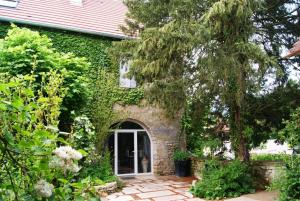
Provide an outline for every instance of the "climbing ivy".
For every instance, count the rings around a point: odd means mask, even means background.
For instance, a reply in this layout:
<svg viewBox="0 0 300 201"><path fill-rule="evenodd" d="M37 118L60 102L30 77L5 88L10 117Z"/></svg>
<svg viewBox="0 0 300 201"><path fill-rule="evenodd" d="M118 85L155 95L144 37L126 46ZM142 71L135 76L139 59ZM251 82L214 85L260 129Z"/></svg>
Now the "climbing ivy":
<svg viewBox="0 0 300 201"><path fill-rule="evenodd" d="M118 65L111 62L109 55L109 51L112 45L112 41L118 41L117 39L81 33L48 28L26 25L22 25L18 24L21 28L22 26L30 28L32 30L37 31L42 35L44 34L50 38L53 44L53 47L57 49L58 52L62 52L66 53L71 52L78 57L85 57L87 61L91 63L90 67L87 73L89 77L93 80L91 86L91 90L93 90L93 84L94 80L98 78L99 70L104 69L108 72L112 72L114 75L114 80L116 78L115 87L118 92L114 93L114 100L120 103L127 105L134 104L138 104L144 96L143 90L139 88L135 89L122 89L118 88L117 76L119 76L118 71ZM5 22L0 22L0 38L4 38L6 35L11 25Z"/></svg>
<svg viewBox="0 0 300 201"><path fill-rule="evenodd" d="M60 52L66 53L70 52L74 53L77 57L85 57L92 64L92 68L103 67L110 67L111 63L108 56L107 51L110 46L113 39L99 36L94 36L86 34L74 32L55 29L46 28L33 26L23 25L18 24L19 28L24 26L29 28L32 30L37 31L42 35L47 35L52 41L54 49L55 48ZM6 36L7 32L10 27L10 23L0 22L0 38L4 38Z"/></svg>

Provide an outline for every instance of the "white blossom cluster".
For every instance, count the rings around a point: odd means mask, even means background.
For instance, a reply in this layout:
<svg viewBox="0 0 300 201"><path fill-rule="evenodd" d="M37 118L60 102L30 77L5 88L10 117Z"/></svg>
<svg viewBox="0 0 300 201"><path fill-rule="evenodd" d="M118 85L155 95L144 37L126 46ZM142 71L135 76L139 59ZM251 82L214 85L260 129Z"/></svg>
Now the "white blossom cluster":
<svg viewBox="0 0 300 201"><path fill-rule="evenodd" d="M60 147L55 149L53 153L58 157L64 159L69 160L71 159L78 160L82 159L82 154L71 147L69 146L62 146Z"/></svg>
<svg viewBox="0 0 300 201"><path fill-rule="evenodd" d="M42 197L50 197L52 195L54 187L53 185L49 183L44 180L40 179L37 183L34 187L34 188L38 195L40 195Z"/></svg>
<svg viewBox="0 0 300 201"><path fill-rule="evenodd" d="M52 168L59 168L65 171L67 170L72 172L75 173L79 171L81 168L74 162L79 160L82 158L82 154L71 147L69 146L62 146L60 147L55 149L53 152L55 155L49 163L49 167Z"/></svg>
<svg viewBox="0 0 300 201"><path fill-rule="evenodd" d="M74 120L74 124L76 128L77 126L77 130L78 129L84 128L84 131L88 133L94 133L94 129L95 129L93 125L89 119L86 115L83 115L78 117L77 116Z"/></svg>

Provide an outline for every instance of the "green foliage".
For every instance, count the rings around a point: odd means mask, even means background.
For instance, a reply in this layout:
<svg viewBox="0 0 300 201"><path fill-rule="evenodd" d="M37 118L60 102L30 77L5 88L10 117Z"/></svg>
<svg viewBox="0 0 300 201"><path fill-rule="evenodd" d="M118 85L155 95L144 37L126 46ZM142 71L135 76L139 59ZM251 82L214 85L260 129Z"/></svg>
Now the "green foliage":
<svg viewBox="0 0 300 201"><path fill-rule="evenodd" d="M283 162L289 160L291 156L286 154L258 154L256 155L251 155L251 160L254 161L281 161Z"/></svg>
<svg viewBox="0 0 300 201"><path fill-rule="evenodd" d="M96 145L96 140L97 136L94 127L87 116L83 115L82 116L76 117L74 121L72 137L72 144L74 148L81 149L86 153L86 158L81 164L83 167L80 173L80 178L88 178L94 180L99 180L105 182L109 182L117 180L113 172L110 158L110 154L107 150L102 154L97 153L95 149Z"/></svg>
<svg viewBox="0 0 300 201"><path fill-rule="evenodd" d="M121 104L128 105L138 105L144 97L144 90L141 88L137 88L135 89L119 89L116 94L115 97L115 101Z"/></svg>
<svg viewBox="0 0 300 201"><path fill-rule="evenodd" d="M276 190L280 192L279 199L281 201L299 201L300 199L300 183L299 179L300 175L300 160L299 156L292 155L294 156L289 157L289 159L285 160L285 165L286 167L285 171L281 174L274 180L269 188L269 190Z"/></svg>
<svg viewBox="0 0 300 201"><path fill-rule="evenodd" d="M109 182L116 181L116 177L114 175L111 165L110 153L107 150L99 159L95 160L94 161L87 164L83 170L81 170L80 175L82 178L87 177L95 178L100 179L105 182Z"/></svg>
<svg viewBox="0 0 300 201"><path fill-rule="evenodd" d="M63 54L54 49L51 40L46 36L25 28L19 28L13 25L2 42L0 56L0 72L6 72L13 76L22 74L23 75L33 73L37 78L35 82L35 87L37 90L40 88L41 76L44 73L54 70L65 73L65 77L63 85L68 91L63 100L60 119L67 120L73 110L77 112L82 109L86 102L88 96L87 85L87 80L85 73L88 68L88 64L86 60L87 59L75 57L72 53Z"/></svg>
<svg viewBox="0 0 300 201"><path fill-rule="evenodd" d="M58 143L62 144L69 143L59 136L57 127L59 123L58 118L60 114L60 106L66 91L63 86L64 77L55 71L51 70L41 76L40 88L35 95L35 85L37 77L33 75L21 75L12 77L8 75L1 74L0 85L0 155L0 200L17 200L21 201L34 200L83 200L100 200L96 196L94 185L98 185L104 183L98 179L92 181L88 178L82 179L75 179L76 173L80 168L75 161L81 159L81 154L72 148L63 147L55 148ZM66 156L61 150L67 148L70 155Z"/></svg>
<svg viewBox="0 0 300 201"><path fill-rule="evenodd" d="M225 149L222 142L228 138L228 134L224 133L222 129L225 124L219 121L216 113L212 113L208 103L202 103L198 101L200 100L195 100L191 99L187 106L184 114L181 120L182 127L183 131L186 135L187 143L187 149L199 158L203 158L212 157L212 153L216 151L221 149ZM210 154L208 153L204 153L204 150L209 150Z"/></svg>
<svg viewBox="0 0 300 201"><path fill-rule="evenodd" d="M74 89L71 82L73 76L79 76L74 70L81 69L80 65L86 65L85 60L76 58L71 55L64 55L54 51L48 38L26 29L21 29L14 27L5 39L1 41L0 50L1 68L10 72L0 74L0 156L0 200L7 200L63 200L99 200L92 185L104 183L98 179L92 181L88 178L82 179L77 177L80 168L77 161L82 158L82 154L68 146L70 142L61 137L58 132L59 118L61 114L61 106L68 95L70 90ZM59 143L61 147L56 147ZM25 75L19 74L21 72Z"/></svg>
<svg viewBox="0 0 300 201"><path fill-rule="evenodd" d="M74 189L75 187L74 195L74 199L72 200L79 201L100 201L100 197L96 196L97 194L95 187L96 186L102 185L105 184L102 180L96 179L94 179L90 177L87 177L83 179L76 183L72 183L71 185Z"/></svg>
<svg viewBox="0 0 300 201"><path fill-rule="evenodd" d="M197 182L195 186L191 188L192 193L198 197L209 199L219 199L233 197L237 197L242 194L254 192L252 184L253 182L250 174L247 165L237 160L235 161L231 161L227 163L222 163L218 161L207 161L203 173L203 179Z"/></svg>
<svg viewBox="0 0 300 201"><path fill-rule="evenodd" d="M53 44L53 46L58 52L62 52L67 53L71 52L78 57L86 57L87 61L91 63L91 71L95 72L99 67L107 68L111 67L111 63L107 51L110 46L113 39L97 36L95 36L67 31L62 30L45 28L33 26L27 26L19 24L18 27L26 27L32 30L37 31L43 35L45 35L50 39ZM0 39L5 37L10 26L9 24L4 22L0 22Z"/></svg>
<svg viewBox="0 0 300 201"><path fill-rule="evenodd" d="M286 173L281 180L279 184L280 188L280 201L299 201L300 199L300 160L299 156L292 156L289 161L288 159L286 162ZM297 108L291 115L291 119L289 120L284 121L285 127L279 132L279 136L280 136L282 141L285 141L293 148L299 147L300 143L299 131L300 109L300 108Z"/></svg>
<svg viewBox="0 0 300 201"><path fill-rule="evenodd" d="M295 57L287 59L282 59L282 54L284 49L289 49L296 42L299 35L300 30L300 26L298 25L299 11L299 0L261 0L262 5L256 12L254 16L254 20L259 30L257 33L257 37L255 37L258 43L262 44L264 48L268 54L274 56L279 64L285 75L279 79L282 83L286 82L289 75L290 67L300 62L300 57Z"/></svg>
<svg viewBox="0 0 300 201"><path fill-rule="evenodd" d="M284 128L279 132L279 136L282 140L286 142L292 147L294 147L300 145L300 134L299 136L300 130L300 108L297 108L291 115L291 116L290 120L287 120L283 122L285 124L285 128Z"/></svg>
<svg viewBox="0 0 300 201"><path fill-rule="evenodd" d="M55 147L55 143L58 139L58 135L44 126L44 119L48 124L48 126L56 127L61 102L64 95L64 91L61 85L64 78L52 70L43 76L49 78L49 82L41 82L42 86L39 91L39 96L34 96L34 85L32 84L35 80L34 75L29 75L14 77L10 77L1 75L0 88L0 116L1 120L0 127L0 149L1 155L0 162L1 166L0 173L0 198L7 200L21 200L32 199L35 197L34 184L41 178L51 181L54 176L47 164L51 158L52 152ZM48 111L50 104L52 108Z"/></svg>
<svg viewBox="0 0 300 201"><path fill-rule="evenodd" d="M280 140L280 137L278 135L279 130L284 129L285 125L282 121L283 119L287 120L290 119L291 112L300 106L300 91L299 84L293 81L289 81L284 85L278 86L272 91L262 95L257 96L248 94L247 99L249 103L247 110L246 118L246 122L254 131L251 137L251 143L253 147L259 146L259 144L269 139L276 139Z"/></svg>
<svg viewBox="0 0 300 201"><path fill-rule="evenodd" d="M175 150L174 154L173 155L173 160L176 161L184 161L190 158L190 153L186 152L188 151Z"/></svg>
<svg viewBox="0 0 300 201"><path fill-rule="evenodd" d="M299 201L300 199L300 179L299 181L300 175L300 158L298 157L293 157L286 165L287 169L285 179L283 179L283 184L280 189L280 201Z"/></svg>
<svg viewBox="0 0 300 201"><path fill-rule="evenodd" d="M86 152L92 155L93 152L94 154L95 146L96 136L94 127L87 116L85 115L81 115L83 116L79 116L74 119L73 127L72 140L72 144L74 148L78 149L82 149Z"/></svg>

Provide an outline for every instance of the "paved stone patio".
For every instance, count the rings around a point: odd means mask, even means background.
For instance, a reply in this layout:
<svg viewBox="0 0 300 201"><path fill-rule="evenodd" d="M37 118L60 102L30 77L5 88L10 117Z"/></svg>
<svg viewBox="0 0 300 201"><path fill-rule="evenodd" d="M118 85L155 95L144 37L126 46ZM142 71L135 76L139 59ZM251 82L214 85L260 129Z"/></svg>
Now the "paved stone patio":
<svg viewBox="0 0 300 201"><path fill-rule="evenodd" d="M173 176L162 176L158 177L152 176L139 176L133 179L123 179L125 183L125 187L119 192L110 195L104 198L101 198L102 201L205 201L204 199L194 198L192 194L188 191L194 179L193 177L184 178L180 178ZM254 194L245 195L238 198L226 199L226 201L274 201L278 196L278 194L274 192L259 192Z"/></svg>
<svg viewBox="0 0 300 201"><path fill-rule="evenodd" d="M192 197L194 196L190 193L188 191L194 178L191 177L187 178L180 178L173 176L162 176L158 177L152 176L139 176L133 179L123 179L126 185L121 191L110 195L105 198L101 198L102 201L130 201L134 200L141 201L202 201L201 199Z"/></svg>

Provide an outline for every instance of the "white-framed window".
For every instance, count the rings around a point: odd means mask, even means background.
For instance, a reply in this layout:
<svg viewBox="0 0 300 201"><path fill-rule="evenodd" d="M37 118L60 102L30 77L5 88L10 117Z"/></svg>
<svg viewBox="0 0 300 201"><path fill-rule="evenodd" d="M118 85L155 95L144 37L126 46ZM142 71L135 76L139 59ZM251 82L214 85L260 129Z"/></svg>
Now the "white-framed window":
<svg viewBox="0 0 300 201"><path fill-rule="evenodd" d="M120 87L125 88L136 88L137 84L135 79L134 77L130 78L127 77L127 73L129 72L130 66L130 62L128 61L121 61L120 64L120 74L119 83Z"/></svg>
<svg viewBox="0 0 300 201"><path fill-rule="evenodd" d="M19 0L0 0L0 6L11 7L12 8L16 8L18 4Z"/></svg>

